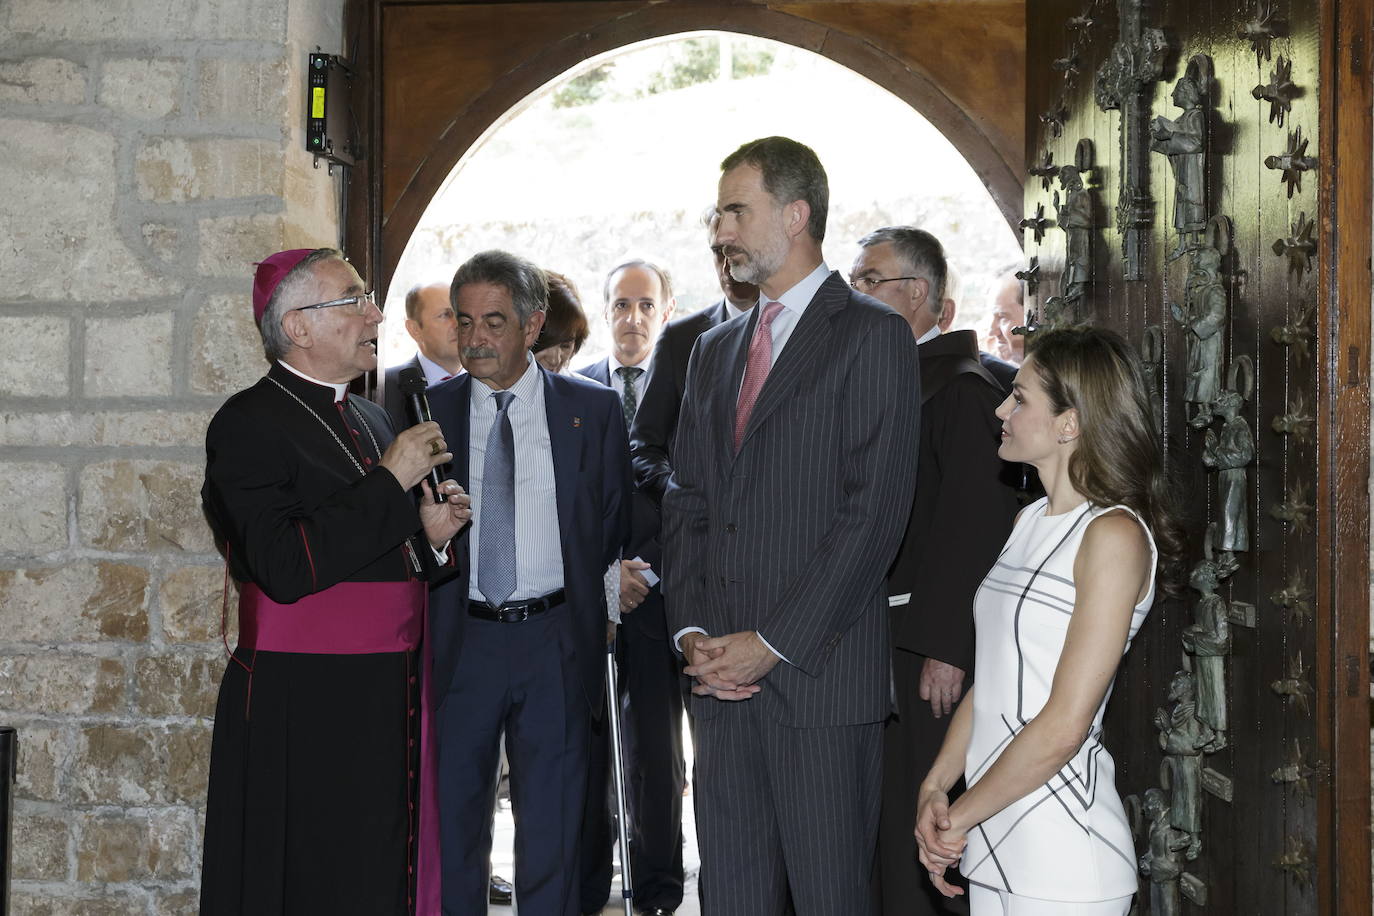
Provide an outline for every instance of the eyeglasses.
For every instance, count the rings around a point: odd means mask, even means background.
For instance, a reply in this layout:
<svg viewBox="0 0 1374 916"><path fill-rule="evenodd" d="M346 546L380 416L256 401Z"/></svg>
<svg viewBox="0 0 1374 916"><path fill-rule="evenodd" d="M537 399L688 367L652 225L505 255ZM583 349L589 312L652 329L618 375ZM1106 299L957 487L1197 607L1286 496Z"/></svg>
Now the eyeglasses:
<svg viewBox="0 0 1374 916"><path fill-rule="evenodd" d="M870 294L880 285L884 283L905 280L915 280L921 278L909 276L888 278L879 278L864 276L851 279L850 284L852 288L866 294Z"/></svg>
<svg viewBox="0 0 1374 916"><path fill-rule="evenodd" d="M359 295L355 295L296 308L289 311L298 311L324 309L338 307L349 307L351 312L356 315L366 314L369 309L376 307L375 291L369 291Z"/></svg>

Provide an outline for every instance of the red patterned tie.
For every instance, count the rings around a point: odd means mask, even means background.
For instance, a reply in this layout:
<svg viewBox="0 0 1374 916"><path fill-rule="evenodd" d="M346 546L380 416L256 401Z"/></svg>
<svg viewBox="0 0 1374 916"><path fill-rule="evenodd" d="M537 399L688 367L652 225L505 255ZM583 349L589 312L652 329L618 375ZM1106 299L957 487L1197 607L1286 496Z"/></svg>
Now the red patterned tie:
<svg viewBox="0 0 1374 916"><path fill-rule="evenodd" d="M771 324L783 308L782 302L772 301L766 304L750 344L744 377L737 404L734 434L734 450L738 452L752 411L771 367L772 357Z"/></svg>

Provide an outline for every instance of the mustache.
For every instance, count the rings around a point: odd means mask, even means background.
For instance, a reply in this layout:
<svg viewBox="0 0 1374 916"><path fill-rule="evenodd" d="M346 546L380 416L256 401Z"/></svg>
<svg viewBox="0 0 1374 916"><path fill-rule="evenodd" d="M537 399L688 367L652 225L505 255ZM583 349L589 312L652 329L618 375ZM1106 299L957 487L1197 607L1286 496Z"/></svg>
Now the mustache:
<svg viewBox="0 0 1374 916"><path fill-rule="evenodd" d="M499 354L494 349L485 347L466 347L462 349L461 354L464 359L479 359L488 358L492 359L499 358Z"/></svg>
<svg viewBox="0 0 1374 916"><path fill-rule="evenodd" d="M721 252L723 256L727 257L738 254L748 255L747 251L742 247L726 245L721 247Z"/></svg>

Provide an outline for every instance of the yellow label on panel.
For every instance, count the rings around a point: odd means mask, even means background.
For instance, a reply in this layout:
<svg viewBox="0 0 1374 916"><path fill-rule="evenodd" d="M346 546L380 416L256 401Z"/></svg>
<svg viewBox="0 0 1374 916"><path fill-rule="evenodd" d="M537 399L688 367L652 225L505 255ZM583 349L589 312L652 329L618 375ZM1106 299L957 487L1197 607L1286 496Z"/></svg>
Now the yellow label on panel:
<svg viewBox="0 0 1374 916"><path fill-rule="evenodd" d="M325 89L322 87L312 87L312 95L311 118L325 118Z"/></svg>

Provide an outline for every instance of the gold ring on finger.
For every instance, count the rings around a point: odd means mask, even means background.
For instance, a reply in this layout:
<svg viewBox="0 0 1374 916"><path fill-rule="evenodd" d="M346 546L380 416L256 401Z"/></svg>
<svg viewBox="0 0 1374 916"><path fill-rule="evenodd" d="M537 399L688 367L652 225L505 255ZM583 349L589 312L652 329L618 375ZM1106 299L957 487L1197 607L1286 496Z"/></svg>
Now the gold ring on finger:
<svg viewBox="0 0 1374 916"><path fill-rule="evenodd" d="M430 439L431 456L436 456L442 453L444 450L442 442L439 438Z"/></svg>

